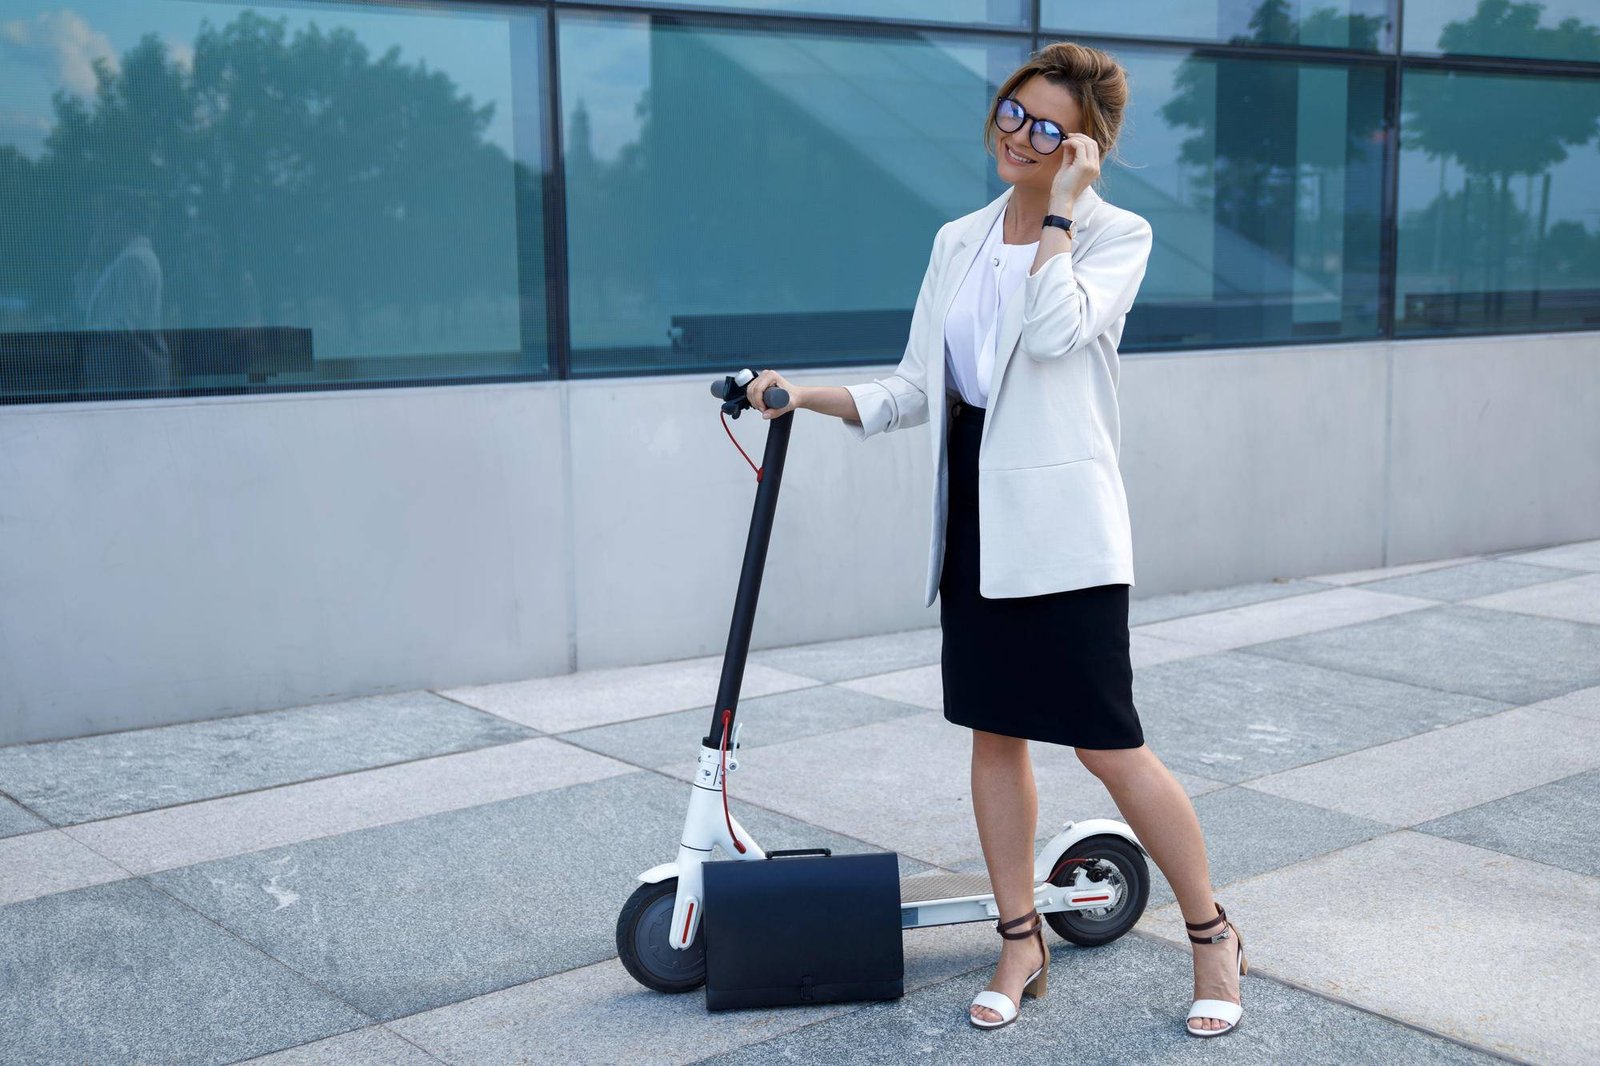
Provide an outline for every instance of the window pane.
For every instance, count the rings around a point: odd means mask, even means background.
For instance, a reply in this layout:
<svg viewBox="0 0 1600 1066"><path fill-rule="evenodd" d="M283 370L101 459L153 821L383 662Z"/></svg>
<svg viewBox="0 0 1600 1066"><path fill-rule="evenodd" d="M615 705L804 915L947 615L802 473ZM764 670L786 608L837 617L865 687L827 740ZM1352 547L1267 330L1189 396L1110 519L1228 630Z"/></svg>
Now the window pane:
<svg viewBox="0 0 1600 1066"><path fill-rule="evenodd" d="M866 19L893 19L961 24L1025 27L1031 17L1028 0L686 0L685 6L707 8L729 8L741 11L770 11L776 13L827 15ZM616 0L625 4L637 4L642 7L654 6L656 0Z"/></svg>
<svg viewBox="0 0 1600 1066"><path fill-rule="evenodd" d="M1404 78L1399 200L1397 331L1405 333L1475 332L1600 326L1600 154L1596 150L1596 123L1600 116L1600 81L1411 70Z"/></svg>
<svg viewBox="0 0 1600 1066"><path fill-rule="evenodd" d="M1160 37L1245 44L1297 45L1387 51L1394 49L1392 0L1286 0L1282 2L1241 4L1227 0L1121 0L1115 3L1085 3L1080 0L1042 0L1040 18L1047 37L1076 33Z"/></svg>
<svg viewBox="0 0 1600 1066"><path fill-rule="evenodd" d="M1128 317L1123 349L1169 348L1372 336L1378 331L1384 81L1381 69L1123 50L1118 55L1130 73L1131 99L1118 152L1129 167L1105 166L1106 198L1148 218L1156 241L1135 312Z"/></svg>
<svg viewBox="0 0 1600 1066"><path fill-rule="evenodd" d="M1542 0L1538 2L1486 3L1481 0L1411 0L1404 5L1403 47L1406 52L1521 57L1600 62L1600 4L1595 0Z"/></svg>
<svg viewBox="0 0 1600 1066"><path fill-rule="evenodd" d="M897 361L903 354L911 312L936 231L944 222L978 208L1004 190L981 143L990 98L1000 79L1023 60L1025 38L999 44L918 36L761 31L654 24L645 16L567 16L560 21L573 373Z"/></svg>
<svg viewBox="0 0 1600 1066"><path fill-rule="evenodd" d="M0 19L0 198L12 223L0 229L0 401L75 399L539 374L546 368L542 226L540 220L539 21L510 9L329 4L79 0L71 5L11 0Z"/></svg>

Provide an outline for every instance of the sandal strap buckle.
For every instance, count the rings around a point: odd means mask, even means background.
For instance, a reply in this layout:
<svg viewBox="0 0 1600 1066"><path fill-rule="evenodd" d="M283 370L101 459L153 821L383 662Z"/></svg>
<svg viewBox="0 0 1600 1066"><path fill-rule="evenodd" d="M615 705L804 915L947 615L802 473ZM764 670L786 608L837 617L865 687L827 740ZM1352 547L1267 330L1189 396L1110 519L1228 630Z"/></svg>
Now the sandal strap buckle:
<svg viewBox="0 0 1600 1066"><path fill-rule="evenodd" d="M1189 933L1189 939L1194 943L1217 943L1229 938L1231 926L1227 919L1225 911L1220 904L1215 904L1218 913L1216 917L1201 923L1184 923ZM1193 935L1198 932L1204 932L1219 926L1223 926L1220 931L1208 937Z"/></svg>

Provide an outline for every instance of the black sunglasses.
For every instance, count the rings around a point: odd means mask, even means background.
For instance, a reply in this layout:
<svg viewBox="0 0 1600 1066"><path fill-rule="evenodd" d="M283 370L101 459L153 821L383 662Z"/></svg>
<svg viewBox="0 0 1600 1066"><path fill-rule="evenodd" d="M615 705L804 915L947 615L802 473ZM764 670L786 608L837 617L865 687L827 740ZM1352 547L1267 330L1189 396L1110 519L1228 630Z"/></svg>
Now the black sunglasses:
<svg viewBox="0 0 1600 1066"><path fill-rule="evenodd" d="M1004 97L997 102L994 115L995 124L1002 131L1008 133L1017 131L1025 121L1032 120L1032 126L1028 135L1031 146L1042 155L1049 155L1059 148L1065 136L1059 125L1050 120L1031 115L1025 111L1020 103L1014 97Z"/></svg>

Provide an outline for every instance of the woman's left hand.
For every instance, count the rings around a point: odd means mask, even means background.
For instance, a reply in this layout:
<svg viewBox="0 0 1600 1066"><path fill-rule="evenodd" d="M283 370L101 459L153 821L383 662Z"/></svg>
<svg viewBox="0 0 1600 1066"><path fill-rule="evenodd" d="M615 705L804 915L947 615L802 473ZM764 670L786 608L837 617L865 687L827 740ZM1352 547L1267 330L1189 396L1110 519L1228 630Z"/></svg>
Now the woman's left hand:
<svg viewBox="0 0 1600 1066"><path fill-rule="evenodd" d="M1080 193L1098 178L1101 166L1099 146L1095 140L1087 134L1079 132L1068 134L1062 145L1061 151L1071 153L1059 168L1053 180L1051 195L1053 200L1075 201Z"/></svg>

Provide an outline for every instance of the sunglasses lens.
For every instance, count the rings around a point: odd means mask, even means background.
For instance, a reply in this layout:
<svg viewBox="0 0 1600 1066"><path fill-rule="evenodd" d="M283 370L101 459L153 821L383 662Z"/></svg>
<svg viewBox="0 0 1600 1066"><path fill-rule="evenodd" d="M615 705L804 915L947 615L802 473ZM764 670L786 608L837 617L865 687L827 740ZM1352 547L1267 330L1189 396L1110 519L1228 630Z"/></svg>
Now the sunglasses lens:
<svg viewBox="0 0 1600 1066"><path fill-rule="evenodd" d="M1042 154L1049 154L1058 148L1063 138L1061 131L1054 124L1047 121L1040 121L1035 123L1030 133L1030 142L1034 148Z"/></svg>
<svg viewBox="0 0 1600 1066"><path fill-rule="evenodd" d="M1023 110L1016 101L1007 98L1001 100L996 107L996 124L1003 132L1014 132L1020 127L1024 119Z"/></svg>

